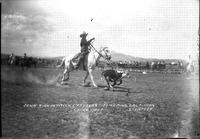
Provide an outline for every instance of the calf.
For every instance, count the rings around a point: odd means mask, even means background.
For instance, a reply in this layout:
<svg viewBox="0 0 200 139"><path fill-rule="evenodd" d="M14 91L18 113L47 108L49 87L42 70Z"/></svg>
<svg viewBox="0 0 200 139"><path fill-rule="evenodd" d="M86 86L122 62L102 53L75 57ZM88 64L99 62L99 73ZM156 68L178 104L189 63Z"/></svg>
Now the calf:
<svg viewBox="0 0 200 139"><path fill-rule="evenodd" d="M108 87L107 89L109 90L109 88L112 88L112 90L115 85L119 85L122 84L122 80L124 77L128 77L129 79L129 73L127 72L122 71L110 70L107 70L103 71L101 75L103 78L103 75L107 83ZM111 86L110 82L114 82L113 83Z"/></svg>

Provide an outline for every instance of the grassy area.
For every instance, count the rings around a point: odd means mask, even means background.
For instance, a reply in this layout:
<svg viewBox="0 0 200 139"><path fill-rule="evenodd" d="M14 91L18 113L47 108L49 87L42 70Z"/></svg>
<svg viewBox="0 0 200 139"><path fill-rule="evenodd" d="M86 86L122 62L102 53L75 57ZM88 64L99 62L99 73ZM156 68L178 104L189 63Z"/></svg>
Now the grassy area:
<svg viewBox="0 0 200 139"><path fill-rule="evenodd" d="M81 83L84 75L83 71L73 72L68 86L57 86L56 79L61 71L52 69L30 69L23 71L19 68L12 69L8 67L1 67L2 101L2 132L4 137L23 138L71 138L135 138L138 137L144 138L167 137L172 137L177 132L181 132L182 128L182 121L184 117L183 113L190 108L191 100L188 95L191 90L189 84L189 80L185 80L184 75L163 74L157 73L145 74L131 73L131 75L136 77L137 81L135 83L134 78L126 79L124 81L123 87L116 88L115 91L104 91L103 88L106 84L105 81L100 81L100 71L94 71L95 80L100 87L96 88L90 87L81 87ZM195 107L193 112L193 119L197 119L197 108ZM198 125L193 120L192 124L187 126L193 129ZM129 95L127 96L126 88L130 89Z"/></svg>

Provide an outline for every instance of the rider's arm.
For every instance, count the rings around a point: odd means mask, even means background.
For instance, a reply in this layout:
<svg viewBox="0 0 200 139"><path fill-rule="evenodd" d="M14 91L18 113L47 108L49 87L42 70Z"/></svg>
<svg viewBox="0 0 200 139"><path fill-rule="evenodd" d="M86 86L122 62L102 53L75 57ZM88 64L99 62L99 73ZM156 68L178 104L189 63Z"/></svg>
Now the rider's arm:
<svg viewBox="0 0 200 139"><path fill-rule="evenodd" d="M88 43L92 43L90 42L96 38L93 38L89 40Z"/></svg>
<svg viewBox="0 0 200 139"><path fill-rule="evenodd" d="M88 46L89 44L89 43L86 39L82 39L80 44L81 48L83 46Z"/></svg>

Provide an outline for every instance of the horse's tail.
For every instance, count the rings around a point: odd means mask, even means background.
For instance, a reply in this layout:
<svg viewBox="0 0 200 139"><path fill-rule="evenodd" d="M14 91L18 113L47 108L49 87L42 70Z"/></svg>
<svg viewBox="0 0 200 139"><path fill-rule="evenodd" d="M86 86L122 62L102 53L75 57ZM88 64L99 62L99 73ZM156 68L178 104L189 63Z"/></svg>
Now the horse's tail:
<svg viewBox="0 0 200 139"><path fill-rule="evenodd" d="M66 59L64 58L63 58L60 65L57 66L57 68L62 68L60 67L64 66L64 64Z"/></svg>

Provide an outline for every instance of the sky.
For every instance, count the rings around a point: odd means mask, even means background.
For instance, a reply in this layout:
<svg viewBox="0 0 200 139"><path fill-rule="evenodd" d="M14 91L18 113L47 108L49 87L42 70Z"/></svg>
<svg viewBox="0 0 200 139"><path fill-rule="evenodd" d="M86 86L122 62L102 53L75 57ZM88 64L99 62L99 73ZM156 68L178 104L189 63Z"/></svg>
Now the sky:
<svg viewBox="0 0 200 139"><path fill-rule="evenodd" d="M97 49L102 46L110 47L110 50L126 54L137 57L150 58L175 59L186 59L190 53L195 58L197 53L199 18L199 0L0 0L2 4L2 21L1 25L2 29L1 44L1 53L14 53L17 55L23 55L23 53L27 53L28 55L46 57L65 56L78 53L80 50L80 35L84 30L89 34L87 40L95 36L95 40L93 44Z"/></svg>

